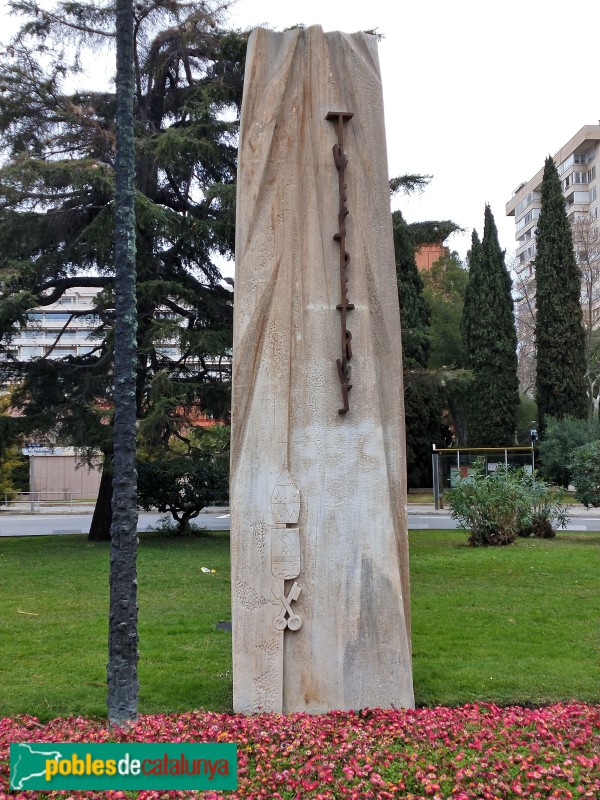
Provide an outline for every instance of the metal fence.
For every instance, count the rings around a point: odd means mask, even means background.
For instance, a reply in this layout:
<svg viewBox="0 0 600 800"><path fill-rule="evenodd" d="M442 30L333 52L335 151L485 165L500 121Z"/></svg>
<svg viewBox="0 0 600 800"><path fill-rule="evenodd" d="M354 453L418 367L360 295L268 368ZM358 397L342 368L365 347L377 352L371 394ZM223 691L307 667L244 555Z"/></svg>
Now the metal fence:
<svg viewBox="0 0 600 800"><path fill-rule="evenodd" d="M93 507L96 501L95 497L90 497L81 493L71 492L44 492L25 492L14 495L4 494L0 507L0 511L8 511L16 513L23 512L31 513L56 510L69 513L80 511L84 508Z"/></svg>
<svg viewBox="0 0 600 800"><path fill-rule="evenodd" d="M437 449L433 445L432 462L435 509L443 508L444 491L452 488L462 479L467 479L473 471L476 462L483 462L486 473L495 471L499 464L509 467L524 467L532 472L535 468L535 453L532 447L480 448L447 448Z"/></svg>

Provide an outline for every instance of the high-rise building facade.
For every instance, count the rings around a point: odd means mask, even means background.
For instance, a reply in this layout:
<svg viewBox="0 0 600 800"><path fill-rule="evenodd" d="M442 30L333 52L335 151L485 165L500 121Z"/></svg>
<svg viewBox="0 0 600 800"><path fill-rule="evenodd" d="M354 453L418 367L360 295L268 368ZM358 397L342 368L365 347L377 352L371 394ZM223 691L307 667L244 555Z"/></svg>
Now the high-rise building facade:
<svg viewBox="0 0 600 800"><path fill-rule="evenodd" d="M535 316L535 262L537 223L541 207L541 188L544 170L543 165L532 179L519 185L506 205L506 214L515 218L515 235L517 246L513 268L516 275L515 287L517 295L515 306L516 323L519 342L519 375L522 389L526 391L532 389L535 378L534 324ZM600 181L600 124L583 126L553 157L560 177L568 217L574 229L574 244L576 256L582 265L592 256L589 241L583 242L586 236L596 240L599 198L597 189ZM600 286L586 285L582 279L582 302L589 307L589 314L596 322L600 317Z"/></svg>
<svg viewBox="0 0 600 800"><path fill-rule="evenodd" d="M57 358L81 355L92 351L103 339L103 334L94 334L101 321L93 314L94 302L98 289L77 288L66 290L56 303L35 309L28 314L29 324L17 332L10 345L14 355L18 361L27 361L38 357Z"/></svg>

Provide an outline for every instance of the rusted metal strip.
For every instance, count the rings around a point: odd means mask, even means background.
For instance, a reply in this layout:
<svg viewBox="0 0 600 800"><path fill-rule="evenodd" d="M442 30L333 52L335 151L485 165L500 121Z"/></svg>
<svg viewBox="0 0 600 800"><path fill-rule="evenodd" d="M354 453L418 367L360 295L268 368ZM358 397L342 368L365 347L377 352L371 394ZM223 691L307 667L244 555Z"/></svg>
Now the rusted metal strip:
<svg viewBox="0 0 600 800"><path fill-rule="evenodd" d="M335 165L338 171L338 187L339 195L338 218L338 230L332 238L339 243L339 265L341 300L336 307L341 312L341 358L336 361L337 369L342 391L343 408L338 409L340 414L346 414L349 410L349 403L348 394L352 387L350 380L351 369L348 363L352 359L351 333L347 328L347 311L352 310L355 306L348 301L348 278L347 271L351 258L346 249L346 218L348 214L345 172L348 162L348 158L344 150L344 123L353 118L353 113L345 111L331 111L326 114L326 119L336 124L338 141L332 148Z"/></svg>

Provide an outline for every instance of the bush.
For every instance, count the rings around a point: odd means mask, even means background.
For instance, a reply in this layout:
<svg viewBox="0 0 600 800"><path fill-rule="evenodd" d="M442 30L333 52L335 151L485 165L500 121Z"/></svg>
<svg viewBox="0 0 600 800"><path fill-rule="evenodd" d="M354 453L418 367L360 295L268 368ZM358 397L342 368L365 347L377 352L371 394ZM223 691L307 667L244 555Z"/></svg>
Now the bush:
<svg viewBox="0 0 600 800"><path fill-rule="evenodd" d="M185 452L168 451L148 457L140 456L137 461L138 481L138 504L146 510L152 509L170 513L176 522L178 533L191 533L191 520L197 517L205 506L227 504L229 499L229 429L219 426L198 434L199 446L191 447Z"/></svg>
<svg viewBox="0 0 600 800"><path fill-rule="evenodd" d="M576 488L575 497L587 507L600 507L600 440L577 447L571 454L570 467L572 474L572 480Z"/></svg>
<svg viewBox="0 0 600 800"><path fill-rule="evenodd" d="M22 456L18 448L16 446L7 448L0 459L0 502L5 500L12 501L19 491L27 491L29 487L29 461L27 457Z"/></svg>
<svg viewBox="0 0 600 800"><path fill-rule="evenodd" d="M574 449L599 438L600 433L597 420L590 422L586 420L569 417L557 418L549 417L539 448L540 461L539 466L541 475L548 481L566 488L572 481L572 474L569 462L571 454Z"/></svg>
<svg viewBox="0 0 600 800"><path fill-rule="evenodd" d="M530 497L531 523L519 529L518 535L539 538L553 538L556 534L556 527L564 528L569 520L566 506L562 504L565 496L563 488L553 488L542 479L537 476L528 474L523 471L521 477L523 485L527 487Z"/></svg>
<svg viewBox="0 0 600 800"><path fill-rule="evenodd" d="M146 527L147 532L156 534L162 537L169 538L177 537L182 535L198 537L204 536L208 534L208 530L205 526L201 526L194 523L189 523L183 527L175 521L166 517L162 517L155 525Z"/></svg>
<svg viewBox="0 0 600 800"><path fill-rule="evenodd" d="M564 527L568 520L566 508L560 504L563 497L562 491L553 489L544 481L520 468L516 469L503 466L486 475L484 462L476 462L474 474L461 480L458 485L447 494L447 500L451 510L451 516L459 521L470 533L468 541L472 546L493 545L504 545L512 543L518 535L548 538L555 536L555 527Z"/></svg>
<svg viewBox="0 0 600 800"><path fill-rule="evenodd" d="M451 516L459 521L470 533L468 541L472 546L493 545L505 545L514 542L520 530L530 525L532 520L529 491L521 479L520 471L500 466L494 471L486 475L483 462L476 462L473 475L460 480L459 484L447 494L447 500L451 510Z"/></svg>

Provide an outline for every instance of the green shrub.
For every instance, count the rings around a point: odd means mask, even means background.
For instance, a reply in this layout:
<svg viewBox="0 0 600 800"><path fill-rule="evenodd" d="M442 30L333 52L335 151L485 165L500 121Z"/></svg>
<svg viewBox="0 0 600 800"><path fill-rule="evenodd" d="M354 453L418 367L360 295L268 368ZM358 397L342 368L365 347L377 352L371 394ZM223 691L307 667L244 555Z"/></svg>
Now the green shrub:
<svg viewBox="0 0 600 800"><path fill-rule="evenodd" d="M571 453L570 466L572 473L572 480L576 490L575 497L587 507L600 507L600 440L579 446Z"/></svg>
<svg viewBox="0 0 600 800"><path fill-rule="evenodd" d="M168 451L156 451L149 456L142 453L137 459L138 482L138 503L143 509L170 513L176 522L178 533L191 533L191 520L197 517L204 506L229 504L229 429L221 426L199 432L193 437L198 446L193 446L189 440L186 452Z"/></svg>
<svg viewBox="0 0 600 800"><path fill-rule="evenodd" d="M531 523L519 529L519 535L540 538L555 538L557 528L564 528L568 521L567 507L563 503L565 493L562 488L553 488L538 476L529 474L522 471L521 478L523 485L527 487L530 499L531 517Z"/></svg>
<svg viewBox="0 0 600 800"><path fill-rule="evenodd" d="M564 493L551 487L536 476L532 476L523 469L500 466L494 471L486 475L484 462L476 462L474 474L461 480L458 485L447 494L447 500L451 510L451 516L459 521L470 533L468 541L472 546L493 545L504 545L512 543L518 535L550 538L554 536L556 527L564 527L568 520L566 508L560 504Z"/></svg>
<svg viewBox="0 0 600 800"><path fill-rule="evenodd" d="M28 459L21 455L20 450L15 446L6 449L0 459L0 501L4 502L5 499L11 501L19 491L27 491L29 482L29 463Z"/></svg>
<svg viewBox="0 0 600 800"><path fill-rule="evenodd" d="M566 487L572 482L572 472L569 464L572 451L576 448L599 438L600 433L597 419L590 421L569 417L559 418L549 417L539 447L540 462L539 467L542 477L551 483Z"/></svg>
<svg viewBox="0 0 600 800"><path fill-rule="evenodd" d="M147 527L146 532L150 533L154 533L161 537L170 538L177 537L183 535L199 537L207 535L208 529L204 526L189 522L183 527L174 520L167 517L163 517L158 520L156 524Z"/></svg>
<svg viewBox="0 0 600 800"><path fill-rule="evenodd" d="M531 524L530 496L517 471L500 466L494 471L486 475L483 462L476 462L473 474L461 480L447 495L447 500L451 510L451 516L459 521L470 533L468 541L472 546L493 545L505 545L514 542L520 530Z"/></svg>

